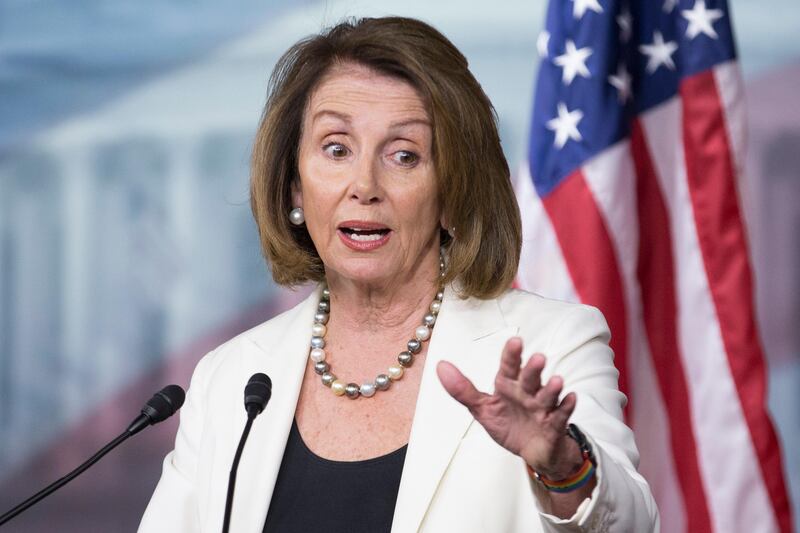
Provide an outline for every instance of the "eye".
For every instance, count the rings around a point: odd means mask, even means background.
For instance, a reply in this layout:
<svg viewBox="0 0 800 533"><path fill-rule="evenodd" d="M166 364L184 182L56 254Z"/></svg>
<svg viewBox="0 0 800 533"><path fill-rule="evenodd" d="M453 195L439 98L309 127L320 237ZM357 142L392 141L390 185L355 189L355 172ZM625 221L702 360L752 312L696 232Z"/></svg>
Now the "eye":
<svg viewBox="0 0 800 533"><path fill-rule="evenodd" d="M398 163L403 166L407 166L408 167L413 166L419 161L419 157L416 153L404 150L402 150L393 154L393 159Z"/></svg>
<svg viewBox="0 0 800 533"><path fill-rule="evenodd" d="M323 146L323 150L334 159L342 159L351 153L347 147L340 143L330 143Z"/></svg>

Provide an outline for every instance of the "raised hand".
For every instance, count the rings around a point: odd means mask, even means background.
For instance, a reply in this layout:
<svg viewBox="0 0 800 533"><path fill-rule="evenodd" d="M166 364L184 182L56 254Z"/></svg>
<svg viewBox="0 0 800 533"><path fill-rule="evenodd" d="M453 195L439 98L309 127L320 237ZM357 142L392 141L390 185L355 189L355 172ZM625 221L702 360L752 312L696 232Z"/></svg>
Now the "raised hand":
<svg viewBox="0 0 800 533"><path fill-rule="evenodd" d="M553 480L566 479L579 469L583 461L579 447L574 440L566 436L566 426L576 404L576 395L570 392L559 402L558 398L563 386L563 379L558 376L552 376L545 385L541 384L541 374L545 364L545 356L536 353L521 368L522 339L514 337L505 342L499 370L495 379L495 389L493 394L481 392L451 363L442 360L437 367L437 373L442 384L448 393L465 406L496 442L513 453L520 456L535 470Z"/></svg>

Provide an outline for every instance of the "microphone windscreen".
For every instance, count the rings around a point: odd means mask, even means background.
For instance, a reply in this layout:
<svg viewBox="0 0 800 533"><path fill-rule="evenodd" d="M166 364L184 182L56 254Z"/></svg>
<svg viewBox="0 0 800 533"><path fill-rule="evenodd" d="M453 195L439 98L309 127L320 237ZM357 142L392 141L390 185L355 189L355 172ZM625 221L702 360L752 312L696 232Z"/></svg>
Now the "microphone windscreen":
<svg viewBox="0 0 800 533"><path fill-rule="evenodd" d="M271 380L265 373L255 373L249 380L245 388L244 395L244 402L246 410L251 405L257 407L259 413L265 408L271 397L271 393L272 385Z"/></svg>
<svg viewBox="0 0 800 533"><path fill-rule="evenodd" d="M170 417L182 407L185 399L185 392L180 386L173 384L165 387L154 395L145 405L142 410L142 413L149 418L151 424L155 424L164 420Z"/></svg>

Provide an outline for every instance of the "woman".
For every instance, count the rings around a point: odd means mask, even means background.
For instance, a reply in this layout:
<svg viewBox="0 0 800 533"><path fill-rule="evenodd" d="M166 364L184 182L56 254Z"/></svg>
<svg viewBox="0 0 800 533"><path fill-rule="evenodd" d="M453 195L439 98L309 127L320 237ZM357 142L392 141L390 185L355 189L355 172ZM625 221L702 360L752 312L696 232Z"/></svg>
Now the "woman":
<svg viewBox="0 0 800 533"><path fill-rule="evenodd" d="M165 459L163 475L142 521L140 531L218 531L222 521L229 468L246 415L241 403L242 387L253 372L266 372L274 383L272 400L253 428L239 467L230 531L464 532L607 531L650 531L657 528L657 512L646 482L636 472L637 453L631 432L621 421L624 397L618 390L606 323L596 309L551 301L509 288L515 276L521 241L519 216L490 103L454 46L430 26L412 19L386 18L344 23L293 46L277 64L254 148L251 186L253 211L275 281L290 286L313 280L320 284L310 297L295 308L231 340L201 360L193 377L174 450ZM522 349L533 355L522 365Z"/></svg>

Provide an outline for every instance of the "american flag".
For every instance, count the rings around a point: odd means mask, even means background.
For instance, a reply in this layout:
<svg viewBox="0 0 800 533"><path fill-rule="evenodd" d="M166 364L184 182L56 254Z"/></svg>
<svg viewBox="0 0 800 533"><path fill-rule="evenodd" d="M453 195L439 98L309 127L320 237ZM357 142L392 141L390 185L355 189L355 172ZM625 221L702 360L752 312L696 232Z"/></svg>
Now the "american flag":
<svg viewBox="0 0 800 533"><path fill-rule="evenodd" d="M599 306L609 321L622 390L630 397L626 413L642 455L640 470L648 478L659 505L664 532L789 532L792 521L777 438L765 406L765 362L756 322L745 226L736 185L743 165L744 107L729 10L724 0L551 0L537 48L542 60L536 90L527 164L518 174L515 185L523 216L524 245L517 285L536 292Z"/></svg>

